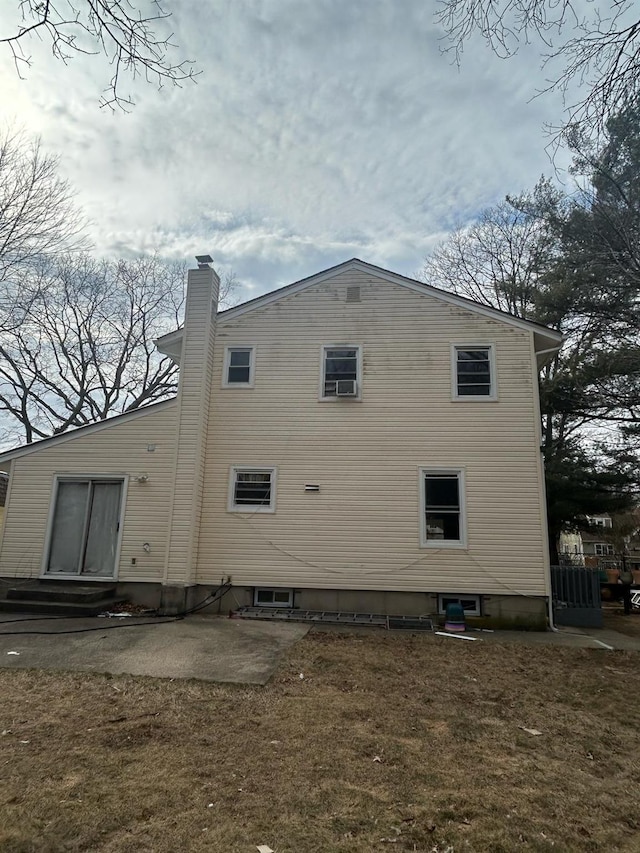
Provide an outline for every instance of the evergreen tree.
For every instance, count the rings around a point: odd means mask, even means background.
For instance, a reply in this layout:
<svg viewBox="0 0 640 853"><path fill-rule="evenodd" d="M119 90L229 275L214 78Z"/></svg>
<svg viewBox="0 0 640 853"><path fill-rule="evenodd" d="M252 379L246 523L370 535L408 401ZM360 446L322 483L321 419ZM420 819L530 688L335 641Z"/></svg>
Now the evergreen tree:
<svg viewBox="0 0 640 853"><path fill-rule="evenodd" d="M557 559L556 540L562 528L591 513L621 511L632 505L638 494L638 452L640 433L640 103L636 103L610 120L606 142L598 150L574 139L574 174L582 176L582 183L572 195L560 193L549 181L541 180L532 192L508 198L505 203L484 212L477 223L452 235L426 262L422 277L429 282L524 317L559 329L565 337L565 346L541 372L540 389L552 559Z"/></svg>

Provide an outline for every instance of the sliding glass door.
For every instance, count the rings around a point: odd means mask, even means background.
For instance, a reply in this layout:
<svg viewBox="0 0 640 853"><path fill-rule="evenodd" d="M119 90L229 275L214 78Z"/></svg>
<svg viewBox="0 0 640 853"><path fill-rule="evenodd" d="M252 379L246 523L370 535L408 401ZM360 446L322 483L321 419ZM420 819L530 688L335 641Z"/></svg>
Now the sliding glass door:
<svg viewBox="0 0 640 853"><path fill-rule="evenodd" d="M46 573L50 575L70 575L111 578L115 575L123 480L80 479L58 480Z"/></svg>

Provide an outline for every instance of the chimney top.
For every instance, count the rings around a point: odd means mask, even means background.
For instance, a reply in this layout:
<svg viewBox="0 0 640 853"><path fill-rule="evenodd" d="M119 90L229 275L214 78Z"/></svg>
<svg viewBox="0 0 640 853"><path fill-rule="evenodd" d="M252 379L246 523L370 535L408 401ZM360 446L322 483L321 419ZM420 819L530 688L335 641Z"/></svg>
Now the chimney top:
<svg viewBox="0 0 640 853"><path fill-rule="evenodd" d="M196 256L196 260L198 264L198 269L206 269L211 268L210 265L213 261L212 257L208 254L204 255L200 255Z"/></svg>

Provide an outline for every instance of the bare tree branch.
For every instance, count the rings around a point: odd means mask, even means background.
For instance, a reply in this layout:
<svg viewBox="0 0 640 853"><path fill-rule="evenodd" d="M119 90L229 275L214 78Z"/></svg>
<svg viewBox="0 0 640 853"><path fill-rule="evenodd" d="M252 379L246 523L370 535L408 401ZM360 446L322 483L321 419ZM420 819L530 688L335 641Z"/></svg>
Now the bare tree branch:
<svg viewBox="0 0 640 853"><path fill-rule="evenodd" d="M550 84L542 91L558 90L564 94L567 116L562 128L555 128L562 135L576 127L584 131L601 134L610 116L634 101L640 91L640 21L637 17L637 7L633 0L601 0L587 4L570 0L441 0L436 19L445 29L448 47L444 49L453 52L457 62L461 60L465 45L474 33L479 33L499 58L510 58L517 53L521 45L539 39L543 48L542 66L553 74ZM586 87L588 93L574 101L572 92L575 83ZM552 72L558 62L563 66L559 73Z"/></svg>
<svg viewBox="0 0 640 853"><path fill-rule="evenodd" d="M536 210L542 204L560 204L560 198L547 179L541 179L531 195L508 199L481 212L477 220L467 227L456 230L426 259L420 278L424 281L524 319L534 319L536 308L535 300L541 277L554 258L556 239Z"/></svg>
<svg viewBox="0 0 640 853"><path fill-rule="evenodd" d="M177 366L155 349L154 340L179 326L183 314L185 264L164 262L156 256L129 261L98 261L85 254L59 257L41 266L37 294L18 327L0 330L0 414L4 413L5 439L14 438L31 441L94 422L171 397L177 389ZM238 286L233 271L223 276L222 291L225 304L231 304Z"/></svg>
<svg viewBox="0 0 640 853"><path fill-rule="evenodd" d="M33 37L48 43L54 57L66 64L77 55L102 54L114 69L100 102L101 106L126 110L133 102L130 97L121 94L122 73L132 78L141 77L160 88L168 82L179 87L185 80L194 80L199 73L191 60L173 61L170 54L178 47L172 42L173 34L165 31L170 14L158 0L48 0L19 0L20 23L13 32L0 36L0 44L6 45L11 52L18 75L33 64L27 46Z"/></svg>
<svg viewBox="0 0 640 853"><path fill-rule="evenodd" d="M31 139L21 130L0 129L0 327L16 326L42 284L38 268L45 256L59 252L77 250L86 246L86 240L82 237L83 219L73 202L73 194L67 182L58 175L58 158L43 153L39 139Z"/></svg>

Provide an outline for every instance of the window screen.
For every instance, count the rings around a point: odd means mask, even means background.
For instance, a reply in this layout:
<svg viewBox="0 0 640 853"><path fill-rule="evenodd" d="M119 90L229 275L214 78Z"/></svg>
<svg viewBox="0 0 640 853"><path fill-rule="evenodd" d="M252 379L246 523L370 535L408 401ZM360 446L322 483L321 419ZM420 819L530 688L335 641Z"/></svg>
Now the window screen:
<svg viewBox="0 0 640 853"><path fill-rule="evenodd" d="M228 350L227 384L249 384L251 380L251 372L252 348L238 348Z"/></svg>
<svg viewBox="0 0 640 853"><path fill-rule="evenodd" d="M426 533L426 540L461 541L461 525L460 482L458 473L431 473L427 472L424 476L424 486Z"/></svg>
<svg viewBox="0 0 640 853"><path fill-rule="evenodd" d="M456 348L457 396L491 396L492 390L490 347L472 349Z"/></svg>
<svg viewBox="0 0 640 853"><path fill-rule="evenodd" d="M259 506L270 506L272 494L272 472L248 471L235 471L235 477L233 503L235 507L246 506L250 507Z"/></svg>

